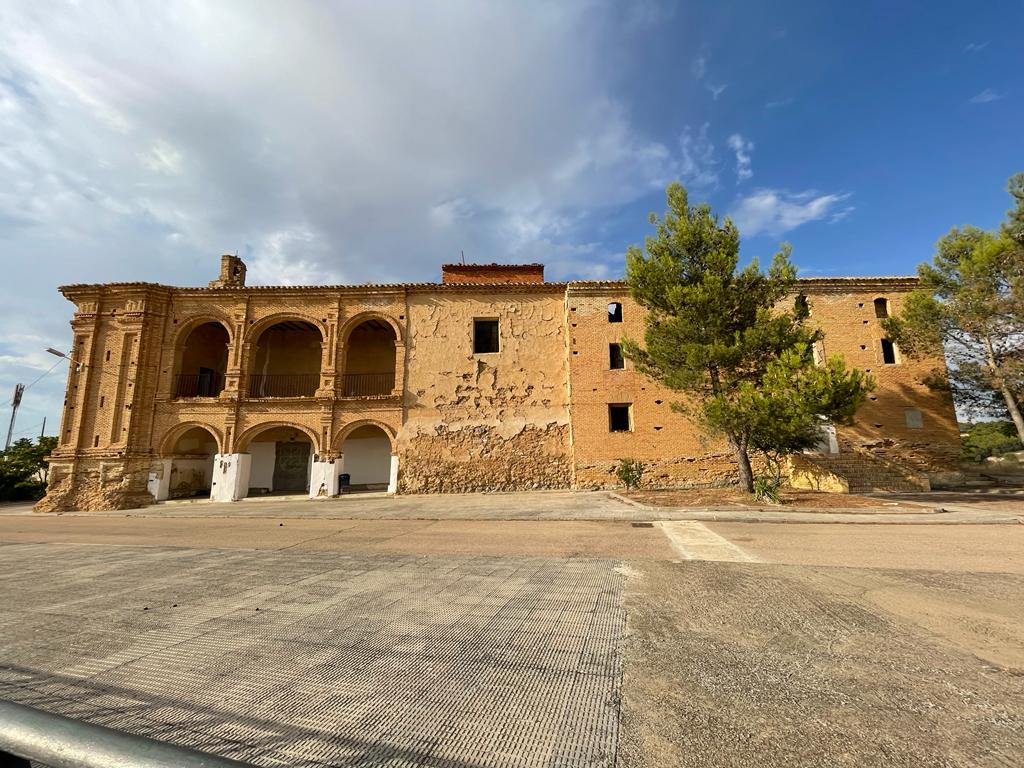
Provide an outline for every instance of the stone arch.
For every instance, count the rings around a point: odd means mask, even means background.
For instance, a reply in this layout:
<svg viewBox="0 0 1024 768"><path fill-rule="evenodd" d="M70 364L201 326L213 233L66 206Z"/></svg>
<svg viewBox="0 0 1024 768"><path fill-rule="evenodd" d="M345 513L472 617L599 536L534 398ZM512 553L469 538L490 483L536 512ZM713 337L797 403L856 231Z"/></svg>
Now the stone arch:
<svg viewBox="0 0 1024 768"><path fill-rule="evenodd" d="M361 427L370 426L380 428L390 440L392 454L397 454L397 432L392 426L382 421L374 419L361 419L345 425L339 431L332 442L332 449L336 454L340 454L345 440L350 434Z"/></svg>
<svg viewBox="0 0 1024 768"><path fill-rule="evenodd" d="M225 387L227 371L229 367L233 340L231 324L225 319L214 314L205 314L199 317L189 319L176 331L172 351L172 393L174 397L217 397Z"/></svg>
<svg viewBox="0 0 1024 768"><path fill-rule="evenodd" d="M326 364L325 355L328 348L328 332L321 320L300 312L280 312L261 319L246 329L242 353L242 370L245 377L244 391L248 397L311 397L321 388Z"/></svg>
<svg viewBox="0 0 1024 768"><path fill-rule="evenodd" d="M244 453L249 444L262 433L277 428L287 428L302 432L309 438L312 445L314 454L321 454L320 441L315 431L308 427L293 422L276 420L261 423L250 427L238 436L235 441L235 452Z"/></svg>
<svg viewBox="0 0 1024 768"><path fill-rule="evenodd" d="M222 451L222 437L216 428L201 422L187 422L173 427L166 432L160 444L159 459L153 462L147 483L147 489L158 502L173 498L187 498L210 495L213 484L216 458Z"/></svg>
<svg viewBox="0 0 1024 768"><path fill-rule="evenodd" d="M394 332L396 343L400 344L404 343L404 339L401 325L392 317L386 313L375 311L365 311L357 314L346 321L340 332L339 336L343 344L347 341L352 331L363 323L370 320L377 320L389 324Z"/></svg>
<svg viewBox="0 0 1024 768"><path fill-rule="evenodd" d="M308 323L316 327L320 334L322 342L326 342L328 335L327 327L321 320L312 316L299 312L290 311L275 313L255 321L244 330L244 341L255 346L263 332L277 324L291 321Z"/></svg>
<svg viewBox="0 0 1024 768"><path fill-rule="evenodd" d="M393 494L397 489L398 460L395 433L391 426L375 419L360 419L344 427L338 434L338 446L341 469L341 492L385 490Z"/></svg>
<svg viewBox="0 0 1024 768"><path fill-rule="evenodd" d="M205 430L211 434L217 444L218 452L224 453L224 446L223 437L219 430L211 425L206 423L195 421L190 421L173 427L167 431L162 439L159 443L160 447L159 452L160 456L169 456L173 455L174 446L180 437L193 428L200 428Z"/></svg>
<svg viewBox="0 0 1024 768"><path fill-rule="evenodd" d="M183 323L179 324L176 328L172 342L173 348L178 349L184 344L188 337L194 330L202 325L209 323L220 324L228 334L229 345L235 343L233 325L229 317L215 313L205 313L196 317L191 317Z"/></svg>

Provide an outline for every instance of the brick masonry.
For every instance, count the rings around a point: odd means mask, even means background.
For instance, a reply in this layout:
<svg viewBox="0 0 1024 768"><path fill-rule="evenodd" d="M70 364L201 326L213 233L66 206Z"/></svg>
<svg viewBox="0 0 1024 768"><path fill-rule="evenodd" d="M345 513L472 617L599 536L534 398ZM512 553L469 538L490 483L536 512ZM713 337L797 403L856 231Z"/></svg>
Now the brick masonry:
<svg viewBox="0 0 1024 768"><path fill-rule="evenodd" d="M161 459L174 458L179 439L194 426L207 429L219 453L245 452L267 430L288 426L295 439L310 442L314 461L333 461L345 452L346 438L360 427L373 426L398 458L399 492L456 492L615 485L613 467L618 458L635 457L648 463L648 480L659 485L704 485L733 483L736 471L726 445L703 434L689 418L671 408L678 397L630 369L612 370L608 346L626 337L643 338L643 313L620 282L539 283L538 265L512 267L448 265L443 283L344 286L282 287L244 286L245 266L235 257L223 257L219 279L204 288L181 288L145 283L64 286L61 291L77 307L72 322L76 365L70 369L59 444L54 453L49 494L38 506L39 510L132 508L150 502L146 481ZM938 361L884 363L874 299L885 298L892 312L915 283L914 278L835 278L800 281L811 307L811 320L826 332L823 354L842 354L850 365L871 371L880 385L853 425L838 430L842 450L874 451L926 472L948 468L960 449L953 407L932 394L917 380ZM279 322L313 335L313 346L286 350L285 366L319 365L306 394L287 397L259 397L251 375L267 370L268 352L260 349L261 334ZM191 332L208 321L222 325L227 335L222 391L211 396L179 397L175 385ZM355 330L393 340L393 388L371 395L349 393L347 373L367 373L360 346L351 340ZM473 330L476 318L498 322L498 350L474 353ZM609 404L629 405L629 431L609 432ZM622 304L622 322L609 322L609 303Z"/></svg>

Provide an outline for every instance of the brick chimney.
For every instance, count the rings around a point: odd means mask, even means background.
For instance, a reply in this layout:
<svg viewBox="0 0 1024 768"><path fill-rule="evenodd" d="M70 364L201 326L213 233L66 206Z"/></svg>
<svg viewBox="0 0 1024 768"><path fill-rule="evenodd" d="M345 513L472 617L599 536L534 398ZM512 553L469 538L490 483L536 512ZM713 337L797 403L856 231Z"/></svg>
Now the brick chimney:
<svg viewBox="0 0 1024 768"><path fill-rule="evenodd" d="M246 270L246 266L242 259L236 255L225 254L221 256L220 263L220 274L218 279L210 282L208 287L213 288L243 287L245 284Z"/></svg>
<svg viewBox="0 0 1024 768"><path fill-rule="evenodd" d="M511 265L503 264L442 264L442 283L481 284L536 283L544 283L544 264L528 264Z"/></svg>

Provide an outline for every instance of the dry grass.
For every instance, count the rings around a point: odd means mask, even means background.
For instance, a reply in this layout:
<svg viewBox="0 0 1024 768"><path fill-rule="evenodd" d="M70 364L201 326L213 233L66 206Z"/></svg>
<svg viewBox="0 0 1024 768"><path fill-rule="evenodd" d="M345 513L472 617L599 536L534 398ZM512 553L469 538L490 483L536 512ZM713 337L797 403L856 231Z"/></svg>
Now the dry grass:
<svg viewBox="0 0 1024 768"><path fill-rule="evenodd" d="M792 510L809 509L864 509L911 510L921 509L921 504L848 494L834 494L807 490L785 489L781 491L782 505L773 505L755 500L753 496L734 488L697 488L681 490L641 490L622 492L624 496L644 504L677 508L696 507L751 509L787 509Z"/></svg>

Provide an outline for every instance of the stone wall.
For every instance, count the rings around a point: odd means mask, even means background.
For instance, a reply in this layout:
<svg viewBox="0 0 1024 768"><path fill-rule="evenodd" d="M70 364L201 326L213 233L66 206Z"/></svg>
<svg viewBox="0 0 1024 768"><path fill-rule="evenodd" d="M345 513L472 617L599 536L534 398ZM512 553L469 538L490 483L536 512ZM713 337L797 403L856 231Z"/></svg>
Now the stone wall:
<svg viewBox="0 0 1024 768"><path fill-rule="evenodd" d="M612 468L618 459L637 458L649 465L646 476L651 484L669 486L716 485L736 480L737 469L725 441L708 438L690 416L671 409L681 396L638 374L627 360L623 369L610 368L609 346L627 337L643 341L645 311L630 298L622 283L603 283L570 283L567 293L574 483L580 487L606 487L615 483ZM906 293L914 287L915 280L903 278L831 278L800 281L798 290L807 296L811 312L809 322L826 332L819 356L842 355L848 364L874 375L878 386L851 426L836 429L842 451L865 450L933 474L954 468L961 446L953 405L926 389L920 378L944 362L938 360L911 361L898 354L894 364L884 362L881 344L884 334L873 301L885 297L889 314L897 312ZM609 404L630 405L630 431L610 432ZM621 303L621 322L609 322L608 304Z"/></svg>
<svg viewBox="0 0 1024 768"><path fill-rule="evenodd" d="M458 492L568 487L571 483L567 371L562 288L547 286L527 287L517 290L495 286L482 291L464 291L450 297L427 293L409 296L409 342L404 424L399 437L399 488L404 492ZM499 352L476 355L473 350L473 321L478 318L499 321Z"/></svg>
<svg viewBox="0 0 1024 768"><path fill-rule="evenodd" d="M568 424L550 423L546 425L523 425L514 435L506 436L500 427L480 424L453 429L441 424L435 426L433 433L418 433L401 441L399 490L404 493L459 493L479 491L508 491L568 488L571 482L571 467L568 455Z"/></svg>

